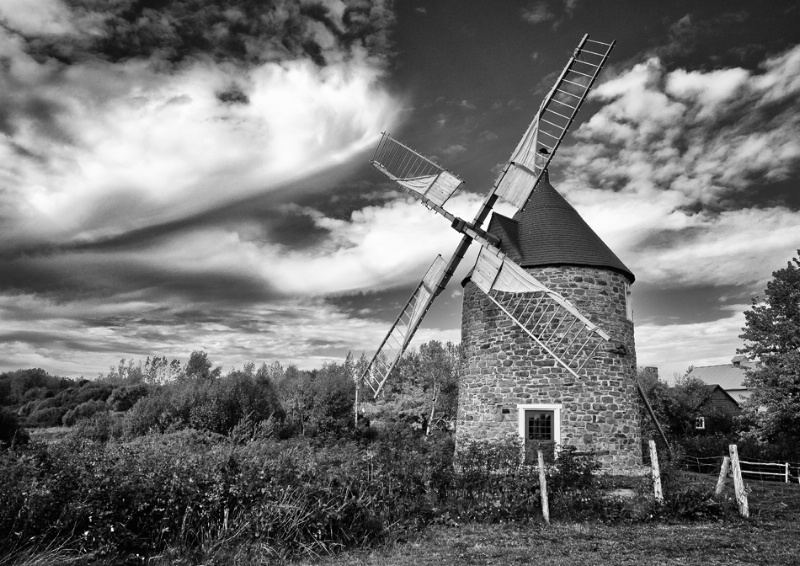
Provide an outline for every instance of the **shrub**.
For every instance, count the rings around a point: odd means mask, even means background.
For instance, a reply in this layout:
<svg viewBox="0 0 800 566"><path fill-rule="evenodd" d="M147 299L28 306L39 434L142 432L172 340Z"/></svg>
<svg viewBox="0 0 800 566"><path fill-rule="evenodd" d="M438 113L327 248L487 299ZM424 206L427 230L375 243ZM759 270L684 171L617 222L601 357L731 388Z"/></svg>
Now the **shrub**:
<svg viewBox="0 0 800 566"><path fill-rule="evenodd" d="M315 440L278 441L265 436L236 437L189 429L139 437L127 443L97 443L112 436L117 416L101 413L77 423L73 437L61 443L0 452L0 552L19 545L69 544L77 549L122 562L138 553L140 562L155 554L175 551L197 563L203 562L203 551L221 543L254 550L267 562L303 554L326 554L346 548L389 540L433 522L478 521L530 521L540 515L540 495L537 468L520 464L521 448L517 440L499 444L479 443L461 447L457 464L453 467L453 440L443 432L425 438L399 427L370 442ZM550 473L553 507L559 509L565 493L580 493L593 484L594 458L566 449Z"/></svg>
<svg viewBox="0 0 800 566"><path fill-rule="evenodd" d="M60 426L63 418L67 411L67 409L63 407L47 407L49 408L36 409L28 415L27 426L44 427L51 427Z"/></svg>
<svg viewBox="0 0 800 566"><path fill-rule="evenodd" d="M24 428L22 428L16 415L3 407L0 407L0 448L4 448L14 444L26 444L28 441L28 435Z"/></svg>
<svg viewBox="0 0 800 566"><path fill-rule="evenodd" d="M165 432L176 419L169 394L165 393L166 385L157 388L146 397L139 399L125 415L123 426L124 433L127 438L132 438L154 432L159 433Z"/></svg>
<svg viewBox="0 0 800 566"><path fill-rule="evenodd" d="M208 378L189 380L154 388L148 396L140 399L126 415L125 426L126 436L131 437L146 434L150 432L163 432L185 428L191 428L229 435L243 419L248 418L254 423L273 418L282 420L284 413L268 380L260 379L242 372L234 372L220 379Z"/></svg>
<svg viewBox="0 0 800 566"><path fill-rule="evenodd" d="M123 419L118 415L113 415L106 412L99 412L89 417L78 420L73 428L73 434L75 438L90 440L96 442L107 442L113 439L120 439L123 435Z"/></svg>
<svg viewBox="0 0 800 566"><path fill-rule="evenodd" d="M146 384L142 383L137 383L130 385L122 385L114 388L106 401L110 409L114 411L126 411L132 408L137 401L147 395L149 390Z"/></svg>
<svg viewBox="0 0 800 566"><path fill-rule="evenodd" d="M65 426L71 427L78 421L92 416L100 412L107 412L107 406L105 402L100 400L90 400L92 401L87 401L68 411L64 415L61 422Z"/></svg>
<svg viewBox="0 0 800 566"><path fill-rule="evenodd" d="M548 486L555 491L595 491L597 487L597 480L596 473L600 470L601 466L593 453L584 453L578 452L576 446L563 446L559 452L558 457L554 463L552 478L548 480Z"/></svg>
<svg viewBox="0 0 800 566"><path fill-rule="evenodd" d="M77 389L72 392L74 396L73 403L80 404L89 401L97 400L106 401L113 391L113 385L104 382L86 381L81 381Z"/></svg>

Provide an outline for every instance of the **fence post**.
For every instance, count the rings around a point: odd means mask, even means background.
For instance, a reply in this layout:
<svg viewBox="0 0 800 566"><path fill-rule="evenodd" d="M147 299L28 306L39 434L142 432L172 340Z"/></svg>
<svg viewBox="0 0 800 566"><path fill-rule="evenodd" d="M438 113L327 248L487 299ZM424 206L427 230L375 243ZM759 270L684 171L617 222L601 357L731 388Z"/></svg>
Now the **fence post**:
<svg viewBox="0 0 800 566"><path fill-rule="evenodd" d="M721 495L724 485L725 479L728 473L730 466L730 460L729 456L724 456L718 480L715 491L715 495Z"/></svg>
<svg viewBox="0 0 800 566"><path fill-rule="evenodd" d="M785 463L785 483L789 483L789 462Z"/></svg>
<svg viewBox="0 0 800 566"><path fill-rule="evenodd" d="M549 525L550 521L549 504L547 492L546 477L543 454L541 450L537 450L537 454L538 458L539 474L541 497L541 503L543 516L545 523Z"/></svg>
<svg viewBox="0 0 800 566"><path fill-rule="evenodd" d="M650 456L655 499L658 504L663 504L664 501L661 483L660 474L656 444L654 440L649 440Z"/></svg>
<svg viewBox="0 0 800 566"><path fill-rule="evenodd" d="M741 468L738 455L738 447L734 444L730 444L729 448L733 474L735 493L740 514L745 518L749 517L749 510L747 498L741 472Z"/></svg>

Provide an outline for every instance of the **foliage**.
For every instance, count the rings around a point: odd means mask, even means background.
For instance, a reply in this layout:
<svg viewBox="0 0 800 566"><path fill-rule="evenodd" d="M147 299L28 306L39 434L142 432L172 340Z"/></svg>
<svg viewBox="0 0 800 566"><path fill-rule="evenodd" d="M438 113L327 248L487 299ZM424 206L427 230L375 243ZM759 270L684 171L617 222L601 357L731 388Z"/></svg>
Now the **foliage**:
<svg viewBox="0 0 800 566"><path fill-rule="evenodd" d="M398 363L378 400L364 405L363 409L366 417L375 425L384 426L393 422L402 422L429 435L434 429L449 430L455 418L457 409L458 381L462 356L461 346L450 343L443 344L437 341L431 341L420 346L419 350L408 350ZM371 393L368 389L364 388L364 393Z"/></svg>
<svg viewBox="0 0 800 566"><path fill-rule="evenodd" d="M63 419L70 411L74 411L80 405L87 404L82 410L88 417L87 408L102 403L105 408L104 402L111 394L114 387L108 383L84 380L76 382L69 380L61 380L56 390L40 387L35 387L24 392L21 399L26 402L18 408L18 414L25 418L26 426L50 427L61 425ZM70 417L70 422L74 424L74 419Z"/></svg>
<svg viewBox="0 0 800 566"><path fill-rule="evenodd" d="M736 444L740 457L744 459L770 461L775 462L800 461L800 447L795 440L787 436L778 436L768 443L760 441L752 436L741 437L735 434L717 434L713 435L698 436L681 439L680 444L686 454L700 458L707 457L722 457L729 454L729 444Z"/></svg>
<svg viewBox="0 0 800 566"><path fill-rule="evenodd" d="M657 374L641 367L638 376L639 383L644 391L663 430L670 440L681 442L685 439L697 435L718 434L728 435L735 434L740 426L739 419L714 406L703 405L709 394L709 386L702 381L691 377L691 366L683 376L676 376L674 384L670 385L658 378ZM640 418L643 425L643 440L655 439L658 444L662 442L650 415L642 402L640 408ZM701 416L705 419L705 430L695 429L696 418Z"/></svg>
<svg viewBox="0 0 800 566"><path fill-rule="evenodd" d="M206 356L195 356L195 366L187 371L184 379L160 386L150 386L149 395L140 398L126 414L123 427L128 437L140 436L151 432L164 432L190 428L221 434L230 434L241 421L257 423L273 417L282 421L284 414L273 386L266 375L254 373L252 364L245 367L244 371L234 371L221 378L214 377L218 372L211 370L211 364Z"/></svg>
<svg viewBox="0 0 800 566"><path fill-rule="evenodd" d="M212 433L190 430L140 437L128 443L86 441L90 434L77 435L60 443L19 448L0 454L0 539L8 544L70 544L81 551L107 555L149 555L177 546L191 554L222 538L230 543L261 548L269 558L283 558L300 554L325 554L345 548L390 540L431 523L529 521L540 516L538 473L535 468L519 465L519 443L479 444L464 448L458 467L454 467L452 437L438 432L426 437L395 424L397 430L370 443L255 440L239 443ZM551 483L559 488L550 499L557 504L561 493L585 487L594 465L589 459L572 454L551 473ZM107 430L113 429L113 416L106 413L78 423L76 432L87 424L106 419Z"/></svg>
<svg viewBox="0 0 800 566"><path fill-rule="evenodd" d="M62 418L62 424L69 427L74 425L78 420L87 418L92 416L99 412L106 412L108 408L105 402L100 400L89 400L66 412Z"/></svg>
<svg viewBox="0 0 800 566"><path fill-rule="evenodd" d="M29 441L27 433L20 425L19 420L15 414L0 406L0 449L5 448L13 444L25 444Z"/></svg>
<svg viewBox="0 0 800 566"><path fill-rule="evenodd" d="M221 374L221 367L212 368L212 364L208 357L207 353L203 351L193 351L185 367L184 372L186 378L200 381L204 381L218 378Z"/></svg>
<svg viewBox="0 0 800 566"><path fill-rule="evenodd" d="M107 442L113 439L121 439L124 431L123 426L123 417L103 411L95 413L90 417L78 420L72 430L72 436L77 439L89 440L95 442Z"/></svg>
<svg viewBox="0 0 800 566"><path fill-rule="evenodd" d="M320 370L300 371L294 366L290 366L284 370L277 362L270 366L262 365L258 374L275 380L278 397L286 412L287 427L282 434L294 433L304 437L338 437L352 433L354 426L354 375L357 370L349 353L344 363L326 362Z"/></svg>
<svg viewBox="0 0 800 566"><path fill-rule="evenodd" d="M108 407L114 411L128 411L140 399L146 396L149 392L148 386L144 383L136 383L132 384L125 384L114 388L107 400Z"/></svg>
<svg viewBox="0 0 800 566"><path fill-rule="evenodd" d="M578 452L576 446L563 446L559 452L558 457L554 463L554 474L549 483L552 489L561 491L572 490L593 490L597 487L596 476L601 467L593 453L586 453Z"/></svg>
<svg viewBox="0 0 800 566"><path fill-rule="evenodd" d="M740 337L745 341L745 345L739 352L758 359L760 363L754 368L747 368L745 384L754 392L746 405L758 436L765 439L771 439L781 434L786 434L800 440L800 260L796 256L782 269L773 272L773 278L767 285L763 302L753 298L752 308L745 312L746 324Z"/></svg>
<svg viewBox="0 0 800 566"><path fill-rule="evenodd" d="M28 417L26 423L27 426L39 427L48 427L59 426L62 422L63 417L68 410L64 407L45 407L35 409Z"/></svg>

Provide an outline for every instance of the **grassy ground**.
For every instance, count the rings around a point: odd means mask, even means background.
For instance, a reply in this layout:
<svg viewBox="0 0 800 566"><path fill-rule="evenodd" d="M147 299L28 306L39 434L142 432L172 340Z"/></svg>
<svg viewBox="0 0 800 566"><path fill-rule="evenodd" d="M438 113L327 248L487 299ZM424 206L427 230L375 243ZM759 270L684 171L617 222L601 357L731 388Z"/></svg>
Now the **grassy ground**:
<svg viewBox="0 0 800 566"><path fill-rule="evenodd" d="M71 429L67 427L45 427L43 428L28 428L27 430L30 436L31 441L50 443L55 442L60 442L69 436Z"/></svg>
<svg viewBox="0 0 800 566"><path fill-rule="evenodd" d="M674 525L655 524L633 525L571 524L537 525L526 527L503 525L472 525L455 528L438 527L428 530L418 540L368 553L352 553L315 562L342 566L360 566L390 564L400 566L441 566L533 564L565 566L648 565L702 565L706 566L747 564L768 565L797 565L800 561L800 528L798 524L751 521L750 522Z"/></svg>
<svg viewBox="0 0 800 566"><path fill-rule="evenodd" d="M594 521L580 523L557 521L548 526L543 524L466 524L456 527L434 526L412 536L407 540L375 549L350 551L339 555L300 560L293 563L299 566L372 566L382 565L413 566L450 566L536 564L560 566L618 566L631 565L662 566L800 565L800 485L752 481L747 483L751 515L749 519L740 518L734 512L719 520L668 523L661 521L606 524ZM227 543L223 538L216 541L201 560L170 553L137 563L153 566L204 564L209 565L252 566L270 563L275 557L257 545L242 547L231 539ZM94 561L88 556L78 557L63 548L13 557L0 557L0 566L49 566L57 564L121 564L121 561L105 558ZM716 483L716 477L691 474L686 479L709 488ZM733 488L729 479L723 496L731 500Z"/></svg>
<svg viewBox="0 0 800 566"><path fill-rule="evenodd" d="M542 564L558 566L583 566L640 565L654 566L701 565L705 566L756 565L800 565L800 485L749 481L747 485L751 519L736 518L717 522L700 522L677 524L649 523L608 525L600 523L555 523L551 525L466 525L459 527L435 527L427 530L414 540L370 552L349 552L338 557L303 562L303 564L329 564L337 566L368 566L388 564L400 566L454 566L471 565ZM692 474L694 482L713 486L716 478ZM731 497L732 488L729 479L724 494Z"/></svg>

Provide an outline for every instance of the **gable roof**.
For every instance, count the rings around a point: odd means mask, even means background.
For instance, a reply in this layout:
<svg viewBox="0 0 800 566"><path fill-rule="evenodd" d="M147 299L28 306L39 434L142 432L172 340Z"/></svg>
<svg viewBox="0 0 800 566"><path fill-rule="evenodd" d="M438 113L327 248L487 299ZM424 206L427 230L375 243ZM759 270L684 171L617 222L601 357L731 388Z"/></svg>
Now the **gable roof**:
<svg viewBox="0 0 800 566"><path fill-rule="evenodd" d="M742 391L748 389L744 383L746 365L735 366L730 363L725 365L721 365L698 367L694 367L688 375L690 377L699 379L709 385L718 385L727 391Z"/></svg>
<svg viewBox="0 0 800 566"><path fill-rule="evenodd" d="M494 212L487 231L501 239L500 249L523 267L563 266L567 265L601 267L622 273L632 282L636 279L633 274L589 226L578 213L556 190L549 181L549 175L546 170L536 189L530 196L525 206L516 213L512 220Z"/></svg>
<svg viewBox="0 0 800 566"><path fill-rule="evenodd" d="M710 384L705 386L705 391L703 397L695 403L693 408L696 409L700 407L710 400L712 396L717 390L726 397L733 403L738 407L740 403L735 400L725 389L718 384Z"/></svg>

